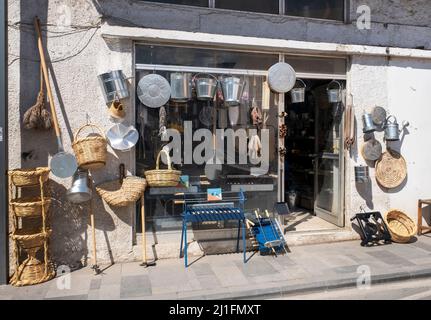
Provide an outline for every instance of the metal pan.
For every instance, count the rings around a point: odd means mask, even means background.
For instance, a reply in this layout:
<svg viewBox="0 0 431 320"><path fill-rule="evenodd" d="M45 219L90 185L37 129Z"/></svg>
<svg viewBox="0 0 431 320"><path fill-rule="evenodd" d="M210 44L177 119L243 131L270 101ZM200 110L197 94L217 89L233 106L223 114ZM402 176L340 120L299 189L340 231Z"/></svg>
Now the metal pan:
<svg viewBox="0 0 431 320"><path fill-rule="evenodd" d="M159 75L155 74L150 74L145 76L139 81L137 91L138 97L141 102L146 106L152 108L158 108L166 104L169 100L171 96L171 87L168 81L163 77Z"/></svg>
<svg viewBox="0 0 431 320"><path fill-rule="evenodd" d="M134 126L126 126L121 123L117 123L109 129L106 135L109 143L113 149L121 151L127 151L131 149L135 146L139 139L139 134Z"/></svg>
<svg viewBox="0 0 431 320"><path fill-rule="evenodd" d="M283 62L280 62L273 65L268 71L268 84L272 90L278 93L286 93L290 91L294 86L296 82L296 73L294 69L288 64Z"/></svg>

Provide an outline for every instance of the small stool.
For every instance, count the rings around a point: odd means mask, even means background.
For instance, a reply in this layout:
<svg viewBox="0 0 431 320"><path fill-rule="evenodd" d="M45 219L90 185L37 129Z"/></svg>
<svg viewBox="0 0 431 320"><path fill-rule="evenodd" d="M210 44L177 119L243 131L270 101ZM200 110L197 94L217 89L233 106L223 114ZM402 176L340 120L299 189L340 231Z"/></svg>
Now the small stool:
<svg viewBox="0 0 431 320"><path fill-rule="evenodd" d="M428 227L422 226L422 218L423 220L422 211L423 205L431 205L431 199L427 199L425 200L419 199L418 202L418 224L417 233L418 235L422 235L423 233L422 231L430 232L431 231L431 227Z"/></svg>

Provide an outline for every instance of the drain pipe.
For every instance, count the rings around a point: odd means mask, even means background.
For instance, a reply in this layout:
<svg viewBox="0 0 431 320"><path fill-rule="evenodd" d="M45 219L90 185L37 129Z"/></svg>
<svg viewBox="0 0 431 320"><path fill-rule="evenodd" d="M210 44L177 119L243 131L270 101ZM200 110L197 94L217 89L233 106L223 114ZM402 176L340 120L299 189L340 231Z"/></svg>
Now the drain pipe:
<svg viewBox="0 0 431 320"><path fill-rule="evenodd" d="M7 27L7 0L2 0L0 3L0 285L8 284L9 272L9 250L8 231L9 227L8 218L8 178L7 174L8 164L8 150L7 137L8 133L7 126L8 113L7 84Z"/></svg>

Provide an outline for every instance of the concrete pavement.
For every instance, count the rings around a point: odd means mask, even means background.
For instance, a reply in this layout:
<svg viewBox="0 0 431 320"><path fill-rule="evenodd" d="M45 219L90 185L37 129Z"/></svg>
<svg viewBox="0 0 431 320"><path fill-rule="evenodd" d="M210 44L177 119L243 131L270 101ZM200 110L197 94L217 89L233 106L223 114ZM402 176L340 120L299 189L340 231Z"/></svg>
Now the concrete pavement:
<svg viewBox="0 0 431 320"><path fill-rule="evenodd" d="M158 260L157 266L145 269L137 263L116 264L106 269L99 275L94 275L92 270L87 267L40 285L18 288L7 286L0 286L0 299L244 299L279 298L309 291L318 291L323 292L330 289L371 285L386 282L431 277L431 236L424 235L409 244L395 244L365 248L361 247L358 241L291 247L291 252L283 256L275 257L249 253L250 260L244 265L241 254L213 255L190 259L191 266L185 270L182 259Z"/></svg>

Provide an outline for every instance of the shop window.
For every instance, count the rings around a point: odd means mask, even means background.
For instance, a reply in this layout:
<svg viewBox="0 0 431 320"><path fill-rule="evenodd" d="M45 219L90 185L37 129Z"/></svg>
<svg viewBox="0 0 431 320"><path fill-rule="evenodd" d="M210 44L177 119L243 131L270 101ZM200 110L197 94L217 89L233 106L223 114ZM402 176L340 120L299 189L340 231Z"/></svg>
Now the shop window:
<svg viewBox="0 0 431 320"><path fill-rule="evenodd" d="M331 20L335 20L344 21L344 9L345 0L300 0L302 1L294 0L285 0L285 11L286 15L303 17L324 19Z"/></svg>
<svg viewBox="0 0 431 320"><path fill-rule="evenodd" d="M215 0L215 8L228 9L242 11L258 12L263 13L275 14L279 14L279 0L234 0L236 1L228 0Z"/></svg>

